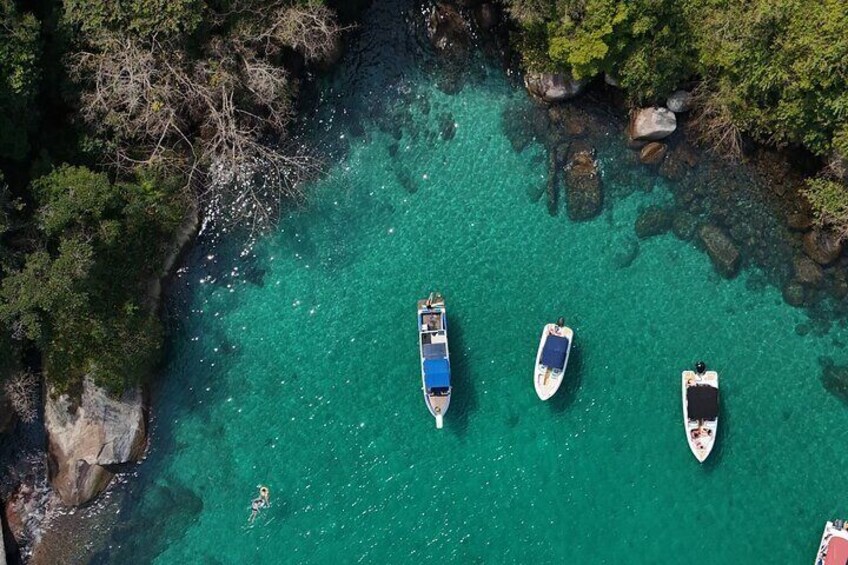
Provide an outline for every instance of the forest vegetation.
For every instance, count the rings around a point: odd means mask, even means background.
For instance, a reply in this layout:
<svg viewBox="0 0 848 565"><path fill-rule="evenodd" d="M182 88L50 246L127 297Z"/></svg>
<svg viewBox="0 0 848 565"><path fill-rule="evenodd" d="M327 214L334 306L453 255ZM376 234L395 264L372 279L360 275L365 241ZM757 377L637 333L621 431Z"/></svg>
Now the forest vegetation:
<svg viewBox="0 0 848 565"><path fill-rule="evenodd" d="M56 391L74 390L86 376L114 391L138 383L158 360L162 329L150 291L167 256L173 252L175 236L194 210L227 209L218 219L256 230L270 226L283 198L297 198L301 180L312 174L316 166L311 156L288 140L287 131L293 116L300 67L332 59L339 50L342 29L331 8L315 0L139 0L117 3L110 0L43 0L36 3L0 0L0 380L11 394L32 380L28 367L36 366Z"/></svg>
<svg viewBox="0 0 848 565"><path fill-rule="evenodd" d="M777 147L803 147L822 159L826 165L821 176L802 188L823 222L848 235L846 176L845 163L848 158L848 30L848 11L842 0L507 0L507 9L519 28L514 42L527 69L543 72L563 72L581 80L605 73L619 82L633 105L662 103L669 94L681 87L694 87L695 101L693 124L703 140L726 154L739 151L741 135Z"/></svg>
<svg viewBox="0 0 848 565"><path fill-rule="evenodd" d="M222 219L256 231L271 225L284 198L298 198L301 182L317 171L313 158L286 135L294 116L300 68L335 58L343 31L333 9L320 0L46 0L0 0L0 381L29 377L27 370L35 365L58 391L73 389L86 374L115 391L139 381L158 360L162 329L149 290L191 210L228 210ZM575 78L590 78L605 73L617 80L633 105L660 103L677 87L694 88L696 106L692 122L706 141L727 152L736 149L742 136L774 146L803 147L823 160L822 174L801 188L822 222L848 238L848 208L845 183L848 144L848 12L840 0L502 0L515 25L514 43L527 70L566 73Z"/></svg>

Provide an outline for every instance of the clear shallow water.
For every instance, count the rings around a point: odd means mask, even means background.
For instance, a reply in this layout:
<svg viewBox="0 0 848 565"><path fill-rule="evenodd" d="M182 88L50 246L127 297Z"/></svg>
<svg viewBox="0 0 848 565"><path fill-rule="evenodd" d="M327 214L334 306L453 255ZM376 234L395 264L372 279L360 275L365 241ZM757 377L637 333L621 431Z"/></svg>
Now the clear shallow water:
<svg viewBox="0 0 848 565"><path fill-rule="evenodd" d="M437 90L434 69L405 30L403 10L389 3L373 14L343 66L325 86L311 135L326 145L331 157L327 176L312 187L310 203L292 214L248 256L239 256L237 244L203 242L189 260L177 291L168 365L154 394L155 431L150 455L128 488L112 539L95 560L118 562L450 562L701 563L810 562L825 519L846 514L843 429L848 425L848 410L819 383L821 356L845 363L845 330L800 337L794 329L807 315L784 304L777 289L750 284L748 272L732 282L718 278L705 254L669 235L642 241L634 262L622 268L621 250L641 206L670 199L660 181L653 191L609 200L603 216L578 225L532 201L526 192L545 183L546 157L540 144L516 154L502 131L502 111L526 99L497 69L476 64L465 88L453 97ZM414 302L431 290L442 290L448 303L455 392L445 429L437 432L421 398ZM701 358L721 373L723 402L719 444L707 464L699 466L687 447L681 423L680 371ZM551 402L539 403L532 386L532 368L540 327L563 314L577 334L565 385ZM595 140L606 179L630 165L618 139ZM259 483L271 486L273 506L247 528L248 506ZM456 124L455 136L445 141L440 134L449 120ZM385 123L401 119L400 140Z"/></svg>

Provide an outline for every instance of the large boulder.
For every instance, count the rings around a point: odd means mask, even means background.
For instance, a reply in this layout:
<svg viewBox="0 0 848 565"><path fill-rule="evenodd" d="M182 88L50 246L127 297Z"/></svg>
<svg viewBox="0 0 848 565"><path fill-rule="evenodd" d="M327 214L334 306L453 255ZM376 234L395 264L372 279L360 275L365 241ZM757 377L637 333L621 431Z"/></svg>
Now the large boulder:
<svg viewBox="0 0 848 565"><path fill-rule="evenodd" d="M119 398L115 398L89 380L85 378L81 399L77 405L67 394L58 395L50 394L45 406L45 425L48 436L48 458L50 479L57 494L66 505L73 506L84 504L92 499L105 489L113 477L112 466L138 461L143 454L146 443L146 427L143 397L140 387L129 389Z"/></svg>
<svg viewBox="0 0 848 565"><path fill-rule="evenodd" d="M603 203L603 194L601 180L594 154L594 149L588 144L581 142L576 142L570 147L568 162L565 168L566 182L566 195L568 214L571 219L576 221L590 219L596 216L601 212Z"/></svg>
<svg viewBox="0 0 848 565"><path fill-rule="evenodd" d="M841 239L836 235L826 231L818 230L814 230L805 234L803 238L803 244L804 252L812 259L820 265L829 265L839 258L843 250L843 245Z"/></svg>
<svg viewBox="0 0 848 565"><path fill-rule="evenodd" d="M586 79L577 80L561 73L542 73L528 72L524 79L526 88L530 94L547 102L551 103L560 102L572 98L582 92L588 82Z"/></svg>
<svg viewBox="0 0 848 565"><path fill-rule="evenodd" d="M690 92L683 90L677 90L668 97L666 105L668 109L675 113L682 113L690 110L692 106L692 96Z"/></svg>
<svg viewBox="0 0 848 565"><path fill-rule="evenodd" d="M734 243L727 234L718 227L710 224L704 224L699 231L699 237L712 261L716 269L723 277L732 278L738 274L741 260L740 252Z"/></svg>
<svg viewBox="0 0 848 565"><path fill-rule="evenodd" d="M676 129L677 124L675 114L666 108L656 107L639 109L633 112L628 127L628 135L631 140L638 141L653 141L662 139L672 134Z"/></svg>
<svg viewBox="0 0 848 565"><path fill-rule="evenodd" d="M464 52L470 43L470 32L468 24L458 10L453 5L443 2L439 2L432 9L427 20L427 33L431 43L438 51L456 54Z"/></svg>

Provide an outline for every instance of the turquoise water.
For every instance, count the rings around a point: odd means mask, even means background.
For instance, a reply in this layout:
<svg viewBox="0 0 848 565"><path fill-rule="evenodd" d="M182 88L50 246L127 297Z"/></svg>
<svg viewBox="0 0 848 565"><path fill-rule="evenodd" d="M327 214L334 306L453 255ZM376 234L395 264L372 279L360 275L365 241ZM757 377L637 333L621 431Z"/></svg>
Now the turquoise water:
<svg viewBox="0 0 848 565"><path fill-rule="evenodd" d="M283 219L279 229L244 255L236 241L202 238L176 283L168 363L153 396L154 431L150 455L128 487L112 538L95 560L112 562L201 563L361 562L542 563L807 563L813 558L824 521L848 513L843 485L846 459L841 431L848 427L848 409L820 385L821 357L846 362L844 328L798 335L796 325L809 323L804 311L785 306L777 289L759 284L753 270L730 282L717 277L706 254L668 234L642 241L631 265L621 259L640 207L672 198L660 180L651 191L609 198L601 217L577 224L527 196L546 181L546 155L538 142L516 154L503 132L502 111L528 102L498 69L480 62L459 94L448 95L436 88L438 71L406 36L404 11L389 2L372 15L339 71L325 83L309 133L328 147L327 175L310 188L309 202ZM414 304L431 290L440 290L447 299L455 390L444 430L436 430L421 397ZM702 358L721 374L723 404L718 446L706 464L700 466L688 450L681 423L680 372ZM532 386L532 367L541 327L562 314L575 330L575 346L564 386L551 402L539 402ZM630 164L618 139L595 140L608 189ZM273 505L248 527L249 504L259 484L270 485ZM404 118L400 134L385 127L385 116ZM440 134L450 120L456 124L453 139Z"/></svg>

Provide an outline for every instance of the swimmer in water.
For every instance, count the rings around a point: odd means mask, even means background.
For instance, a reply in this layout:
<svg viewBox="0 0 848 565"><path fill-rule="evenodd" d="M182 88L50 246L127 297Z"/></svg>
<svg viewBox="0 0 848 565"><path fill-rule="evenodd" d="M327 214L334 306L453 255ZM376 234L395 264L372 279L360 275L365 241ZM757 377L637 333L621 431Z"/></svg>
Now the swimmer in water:
<svg viewBox="0 0 848 565"><path fill-rule="evenodd" d="M251 501L251 514L249 518L249 523L253 523L261 510L270 506L270 492L268 488L262 485L259 490L259 496Z"/></svg>

